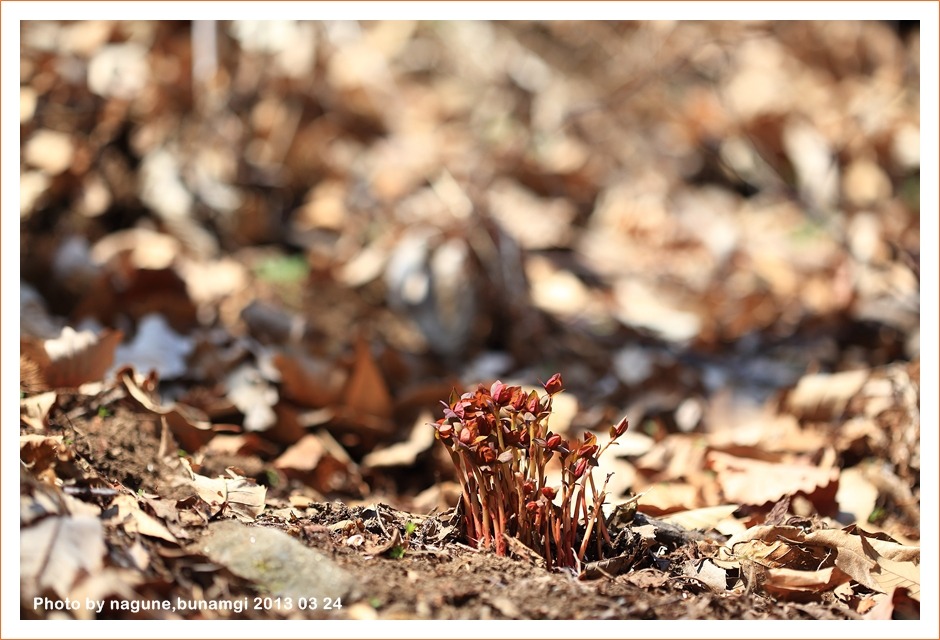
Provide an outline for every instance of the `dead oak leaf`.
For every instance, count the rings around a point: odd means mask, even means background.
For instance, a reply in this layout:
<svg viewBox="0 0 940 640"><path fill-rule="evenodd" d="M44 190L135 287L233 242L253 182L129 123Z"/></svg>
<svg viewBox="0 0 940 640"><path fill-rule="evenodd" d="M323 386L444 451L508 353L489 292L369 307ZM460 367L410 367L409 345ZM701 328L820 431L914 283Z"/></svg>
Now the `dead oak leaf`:
<svg viewBox="0 0 940 640"><path fill-rule="evenodd" d="M833 509L839 478L839 469L835 467L766 462L759 460L734 456L718 451L710 451L706 456L706 466L716 472L716 480L720 486L726 502L747 505L760 505L779 501L783 496L803 492L821 513Z"/></svg>
<svg viewBox="0 0 940 640"><path fill-rule="evenodd" d="M354 411L372 416L387 418L391 416L393 408L393 402L382 374L372 355L371 350L366 339L360 336L355 347L355 359L350 377L343 394L344 404Z"/></svg>
<svg viewBox="0 0 940 640"><path fill-rule="evenodd" d="M43 382L42 389L77 388L83 383L101 380L113 363L116 349L123 336L122 332L115 330L104 330L99 335L91 331L77 331L67 325L56 339L40 340L27 336L20 337L21 357L38 368L38 379Z"/></svg>

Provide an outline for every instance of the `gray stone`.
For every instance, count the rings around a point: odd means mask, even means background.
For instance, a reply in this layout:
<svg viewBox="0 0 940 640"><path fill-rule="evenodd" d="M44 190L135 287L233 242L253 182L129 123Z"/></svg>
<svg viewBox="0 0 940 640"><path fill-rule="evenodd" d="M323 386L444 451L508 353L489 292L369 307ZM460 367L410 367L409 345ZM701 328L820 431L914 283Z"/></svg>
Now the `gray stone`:
<svg viewBox="0 0 940 640"><path fill-rule="evenodd" d="M356 582L353 576L341 568L328 557L320 552L305 546L285 533L275 529L247 526L233 520L210 523L207 533L196 546L213 562L225 566L233 573L252 582L272 597L316 599L321 602L325 599L347 598L353 593Z"/></svg>

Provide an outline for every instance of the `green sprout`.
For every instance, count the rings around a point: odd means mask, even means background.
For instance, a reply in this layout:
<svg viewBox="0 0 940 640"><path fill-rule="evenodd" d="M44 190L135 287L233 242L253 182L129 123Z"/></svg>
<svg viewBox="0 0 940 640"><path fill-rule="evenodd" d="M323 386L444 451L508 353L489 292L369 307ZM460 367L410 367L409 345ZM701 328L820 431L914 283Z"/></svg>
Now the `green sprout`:
<svg viewBox="0 0 940 640"><path fill-rule="evenodd" d="M265 469L265 477L268 484L271 488L277 487L280 483L280 477L275 469Z"/></svg>

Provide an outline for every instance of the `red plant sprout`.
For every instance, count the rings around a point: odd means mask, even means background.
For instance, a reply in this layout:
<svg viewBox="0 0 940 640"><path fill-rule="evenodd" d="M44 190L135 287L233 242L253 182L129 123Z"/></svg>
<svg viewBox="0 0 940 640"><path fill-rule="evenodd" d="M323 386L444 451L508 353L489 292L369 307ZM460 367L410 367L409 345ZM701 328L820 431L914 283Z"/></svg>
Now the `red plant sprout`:
<svg viewBox="0 0 940 640"><path fill-rule="evenodd" d="M447 403L442 402L444 416L434 424L436 435L449 453L461 484L465 533L472 545L483 548L493 547L498 556L508 554L507 538L515 538L544 557L550 567L576 568L582 565L593 538L600 560L604 543L611 544L601 511L610 474L598 491L591 472L607 448L626 432L628 424L625 418L609 429L610 440L601 447L592 433L570 441L548 430L553 397L564 390L561 374L557 372L541 385L546 393L541 396L535 391L525 393L520 386L507 385L499 380L460 395L455 390ZM546 474L547 463L556 455L561 459L561 487L548 486Z"/></svg>

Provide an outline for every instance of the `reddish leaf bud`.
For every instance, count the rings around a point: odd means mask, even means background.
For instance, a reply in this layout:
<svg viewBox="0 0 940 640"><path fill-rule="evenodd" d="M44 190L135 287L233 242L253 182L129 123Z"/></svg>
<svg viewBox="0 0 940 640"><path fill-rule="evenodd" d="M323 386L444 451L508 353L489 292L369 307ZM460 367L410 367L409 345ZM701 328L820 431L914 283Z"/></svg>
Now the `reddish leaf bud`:
<svg viewBox="0 0 940 640"><path fill-rule="evenodd" d="M627 430L629 425L626 417L624 417L618 424L610 428L610 437L613 439L622 436Z"/></svg>
<svg viewBox="0 0 940 640"><path fill-rule="evenodd" d="M595 455L599 449L598 445L594 444L584 444L579 448L578 453L578 458L589 458Z"/></svg>
<svg viewBox="0 0 940 640"><path fill-rule="evenodd" d="M510 387L497 380L492 385L490 391L492 398L498 405L503 406L510 402L512 395L512 387Z"/></svg>
<svg viewBox="0 0 940 640"><path fill-rule="evenodd" d="M440 422L437 425L437 431L441 439L450 439L453 434L453 424Z"/></svg>
<svg viewBox="0 0 940 640"><path fill-rule="evenodd" d="M512 408L517 411L521 410L526 405L527 398L526 394L522 391L521 387L515 386L517 387L512 387L512 392L509 403Z"/></svg>
<svg viewBox="0 0 940 640"><path fill-rule="evenodd" d="M533 512L537 511L539 507L538 503L535 501L530 501L526 503L525 507L528 511Z"/></svg>
<svg viewBox="0 0 940 640"><path fill-rule="evenodd" d="M563 387L562 379L560 373L555 373L549 380L543 384L544 389L548 394L553 395L561 391Z"/></svg>
<svg viewBox="0 0 940 640"><path fill-rule="evenodd" d="M542 495L546 497L549 500L553 500L556 494L556 490L551 487L543 487L541 490Z"/></svg>
<svg viewBox="0 0 940 640"><path fill-rule="evenodd" d="M528 496L534 492L535 488L534 481L528 480L523 483L522 487L523 491L523 495Z"/></svg>
<svg viewBox="0 0 940 640"><path fill-rule="evenodd" d="M487 446L483 446L478 453L481 463L487 465L491 464L496 461L497 457L495 450Z"/></svg>
<svg viewBox="0 0 940 640"><path fill-rule="evenodd" d="M579 460L574 472L574 478L578 479L582 477L588 466L588 461L585 457Z"/></svg>
<svg viewBox="0 0 940 640"><path fill-rule="evenodd" d="M526 401L525 406L525 410L534 415L538 415L540 407L539 402L539 398L537 392L532 391L529 395Z"/></svg>
<svg viewBox="0 0 940 640"><path fill-rule="evenodd" d="M546 447L553 450L557 448L561 444L562 440L561 436L557 434L553 434L547 439L546 443Z"/></svg>

